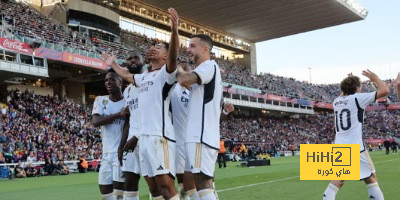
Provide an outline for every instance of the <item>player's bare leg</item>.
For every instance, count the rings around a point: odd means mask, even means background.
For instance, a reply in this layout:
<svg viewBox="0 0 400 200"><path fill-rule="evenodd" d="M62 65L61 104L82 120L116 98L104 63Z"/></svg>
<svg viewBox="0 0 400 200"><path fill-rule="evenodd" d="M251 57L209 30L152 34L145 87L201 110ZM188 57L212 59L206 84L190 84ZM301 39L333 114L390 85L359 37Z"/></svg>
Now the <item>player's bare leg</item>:
<svg viewBox="0 0 400 200"><path fill-rule="evenodd" d="M334 200L336 197L336 195L340 188L343 186L344 182L343 180L332 180L329 184L327 188L324 193L323 198L323 200Z"/></svg>
<svg viewBox="0 0 400 200"><path fill-rule="evenodd" d="M158 186L156 182L154 177L150 178L152 177L145 176L145 181L146 181L149 188L149 192L151 193L152 197L153 200L160 200L164 199L161 195L161 194L158 189Z"/></svg>
<svg viewBox="0 0 400 200"><path fill-rule="evenodd" d="M124 172L125 178L125 193L124 195L126 200L135 200L139 199L138 196L138 188L140 177L140 175L130 172Z"/></svg>
<svg viewBox="0 0 400 200"><path fill-rule="evenodd" d="M378 184L378 181L375 173L373 173L372 176L366 179L364 179L364 181L367 185L368 192L369 196L370 199L379 200L384 200L384 196Z"/></svg>
<svg viewBox="0 0 400 200"><path fill-rule="evenodd" d="M200 197L197 191L196 186L193 175L191 172L184 172L183 177L183 187L186 194L186 197L188 197L193 200L200 200Z"/></svg>
<svg viewBox="0 0 400 200"><path fill-rule="evenodd" d="M195 173L197 174L193 174L197 190L201 200L216 200L216 197L214 193L214 189L213 185L212 178L200 173Z"/></svg>
<svg viewBox="0 0 400 200"><path fill-rule="evenodd" d="M161 194L164 198L165 199L170 200L175 199L179 199L179 194L178 196L174 185L174 181L169 174L163 174L161 175L157 175L155 178L155 180L158 186L158 189Z"/></svg>

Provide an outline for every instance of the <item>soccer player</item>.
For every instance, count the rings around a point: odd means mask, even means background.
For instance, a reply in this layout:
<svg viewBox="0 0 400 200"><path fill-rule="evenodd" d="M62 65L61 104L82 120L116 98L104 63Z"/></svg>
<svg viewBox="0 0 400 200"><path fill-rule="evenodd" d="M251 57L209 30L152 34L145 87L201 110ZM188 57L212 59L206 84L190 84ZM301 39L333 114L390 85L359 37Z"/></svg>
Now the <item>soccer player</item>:
<svg viewBox="0 0 400 200"><path fill-rule="evenodd" d="M366 107L377 99L389 95L389 89L381 79L374 73L368 70L362 72L363 75L367 77L378 86L378 91L367 93L361 93L361 85L359 77L351 75L344 79L340 84L340 88L342 92L341 96L337 97L333 102L335 118L335 127L336 133L335 144L360 144L360 179L364 181L367 184L368 192L370 199L383 200L384 198L383 194L378 184L374 166L362 139L362 129L364 117L364 111ZM341 187L343 186L344 182L343 180L332 180L328 186L323 196L323 200L331 200L335 199L336 194Z"/></svg>
<svg viewBox="0 0 400 200"><path fill-rule="evenodd" d="M397 77L395 81L396 89L397 97L399 101L400 99L400 72L399 72Z"/></svg>
<svg viewBox="0 0 400 200"><path fill-rule="evenodd" d="M125 121L123 132L121 140L118 151L118 158L125 176L125 183L124 196L125 200L139 200L138 187L140 176L140 171L139 148L136 144L137 144L137 139L140 134L140 127L141 123L140 119L140 115L138 107L139 100L138 95L138 88L132 84L131 84L126 87L123 94L126 104L125 106L129 109L129 121L127 118ZM125 64L127 68L131 74L140 74L142 71L144 59L138 52L132 52L126 60ZM133 152L128 152L124 157L123 155L125 147L127 149L134 149Z"/></svg>
<svg viewBox="0 0 400 200"><path fill-rule="evenodd" d="M99 174L99 185L100 191L104 200L123 199L124 179L118 160L117 152L122 133L123 123L124 123L123 119L127 114L125 108L124 110L125 102L121 91L122 79L115 72L111 71L105 76L105 85L109 95L105 96L98 96L94 102L92 114L93 115L92 124L96 127L101 127L102 149L103 154Z"/></svg>
<svg viewBox="0 0 400 200"><path fill-rule="evenodd" d="M125 80L137 86L139 90L139 112L147 117L140 117L141 125L140 138L138 139L141 172L145 179L150 189L153 199L180 199L174 187L175 165L175 135L169 113L170 103L170 92L176 81L176 75L177 59L179 48L178 24L179 18L177 13L172 7L168 11L170 15L171 23L171 37L170 44L161 43L151 48L148 54L151 64L151 69L146 73L132 75L125 69L115 63L115 56L103 54L102 58L106 64L112 67Z"/></svg>
<svg viewBox="0 0 400 200"><path fill-rule="evenodd" d="M202 34L197 34L192 36L188 49L188 53L191 61L195 65L195 69L191 73L181 74L176 78L180 85L190 90L189 112L186 133L187 131L185 147L190 169L193 174L197 190L199 195L202 200L215 200L214 188L212 183L212 179L214 175L215 165L219 149L220 129L220 112L221 114L220 104L222 96L222 83L220 70L218 65L214 60L210 60L210 56L213 44L212 40L208 35Z"/></svg>
<svg viewBox="0 0 400 200"><path fill-rule="evenodd" d="M190 91L178 84L174 88L171 95L171 102L173 125L176 137L176 159L175 163L176 167L176 175L178 183L178 192L181 199L189 200L192 199L196 200L200 199L197 192L194 181L193 176L190 172L185 171L186 160L185 145L186 129L188 113L188 108ZM188 62L182 61L178 65L178 74L183 73L188 73L192 71L192 66Z"/></svg>

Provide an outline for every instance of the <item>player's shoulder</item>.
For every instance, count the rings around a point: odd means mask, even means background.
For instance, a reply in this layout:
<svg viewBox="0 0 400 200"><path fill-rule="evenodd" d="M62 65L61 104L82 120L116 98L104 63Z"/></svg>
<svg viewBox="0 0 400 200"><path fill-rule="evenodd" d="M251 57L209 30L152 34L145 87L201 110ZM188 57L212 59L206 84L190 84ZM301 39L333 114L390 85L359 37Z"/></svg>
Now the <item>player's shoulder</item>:
<svg viewBox="0 0 400 200"><path fill-rule="evenodd" d="M97 102L101 101L109 97L109 95L100 95L96 97L95 100Z"/></svg>
<svg viewBox="0 0 400 200"><path fill-rule="evenodd" d="M198 66L201 67L199 66L205 67L218 67L218 64L214 61L216 60L209 60L205 61Z"/></svg>

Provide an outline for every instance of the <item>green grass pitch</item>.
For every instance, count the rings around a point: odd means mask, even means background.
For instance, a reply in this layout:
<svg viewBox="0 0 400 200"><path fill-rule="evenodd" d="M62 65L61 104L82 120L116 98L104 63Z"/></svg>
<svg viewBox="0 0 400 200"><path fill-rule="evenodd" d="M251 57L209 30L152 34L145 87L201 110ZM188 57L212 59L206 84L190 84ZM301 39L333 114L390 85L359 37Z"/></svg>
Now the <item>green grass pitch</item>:
<svg viewBox="0 0 400 200"><path fill-rule="evenodd" d="M221 200L229 199L246 200L270 199L291 200L296 199L321 200L323 193L329 181L299 181L299 156L296 157L289 157L273 158L271 161L271 166L262 167L246 168L237 167L237 163L229 163L228 169L216 169L216 186ZM93 173L83 174L75 174L67 176L59 176L19 179L11 181L7 180L0 180L0 200L40 200L71 199L86 200L100 199L97 183L97 173ZM400 195L399 183L400 177L400 155L385 155L384 151L372 152L371 156L376 168L380 186L387 200L400 200ZM361 200L368 199L367 190L364 181L347 181L337 195L337 200ZM145 200L149 199L148 190L143 178L140 183L140 199Z"/></svg>

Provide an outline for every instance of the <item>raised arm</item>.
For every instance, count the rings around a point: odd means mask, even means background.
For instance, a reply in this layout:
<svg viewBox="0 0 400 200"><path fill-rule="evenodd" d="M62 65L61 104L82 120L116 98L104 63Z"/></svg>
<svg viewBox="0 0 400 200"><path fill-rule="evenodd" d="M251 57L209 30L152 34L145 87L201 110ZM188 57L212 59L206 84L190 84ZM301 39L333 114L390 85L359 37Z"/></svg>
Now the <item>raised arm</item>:
<svg viewBox="0 0 400 200"><path fill-rule="evenodd" d="M362 73L363 75L367 77L373 82L377 85L377 94L376 98L378 99L387 96L389 93L390 92L388 87L387 86L375 73L370 71L371 70L364 70Z"/></svg>
<svg viewBox="0 0 400 200"><path fill-rule="evenodd" d="M108 66L112 67L113 70L122 78L126 81L130 83L135 84L134 81L133 74L130 73L127 68L124 68L119 65L115 62L115 56L113 51L111 54L111 55L102 53L102 59L104 63Z"/></svg>
<svg viewBox="0 0 400 200"><path fill-rule="evenodd" d="M103 116L98 114L94 114L92 118L92 123L94 127L99 127L108 124L112 123L113 121L117 119L126 117L127 115L127 107L125 107L119 112L109 115L103 115ZM129 113L129 110L128 111Z"/></svg>
<svg viewBox="0 0 400 200"><path fill-rule="evenodd" d="M177 59L179 51L179 36L178 31L179 21L179 17L175 9L173 8L169 8L168 11L170 15L169 17L171 21L171 36L168 54L167 63L167 73L171 73L175 71L177 67Z"/></svg>
<svg viewBox="0 0 400 200"><path fill-rule="evenodd" d="M395 84L397 96L397 97L400 102L400 72L399 72L397 77L395 81Z"/></svg>

